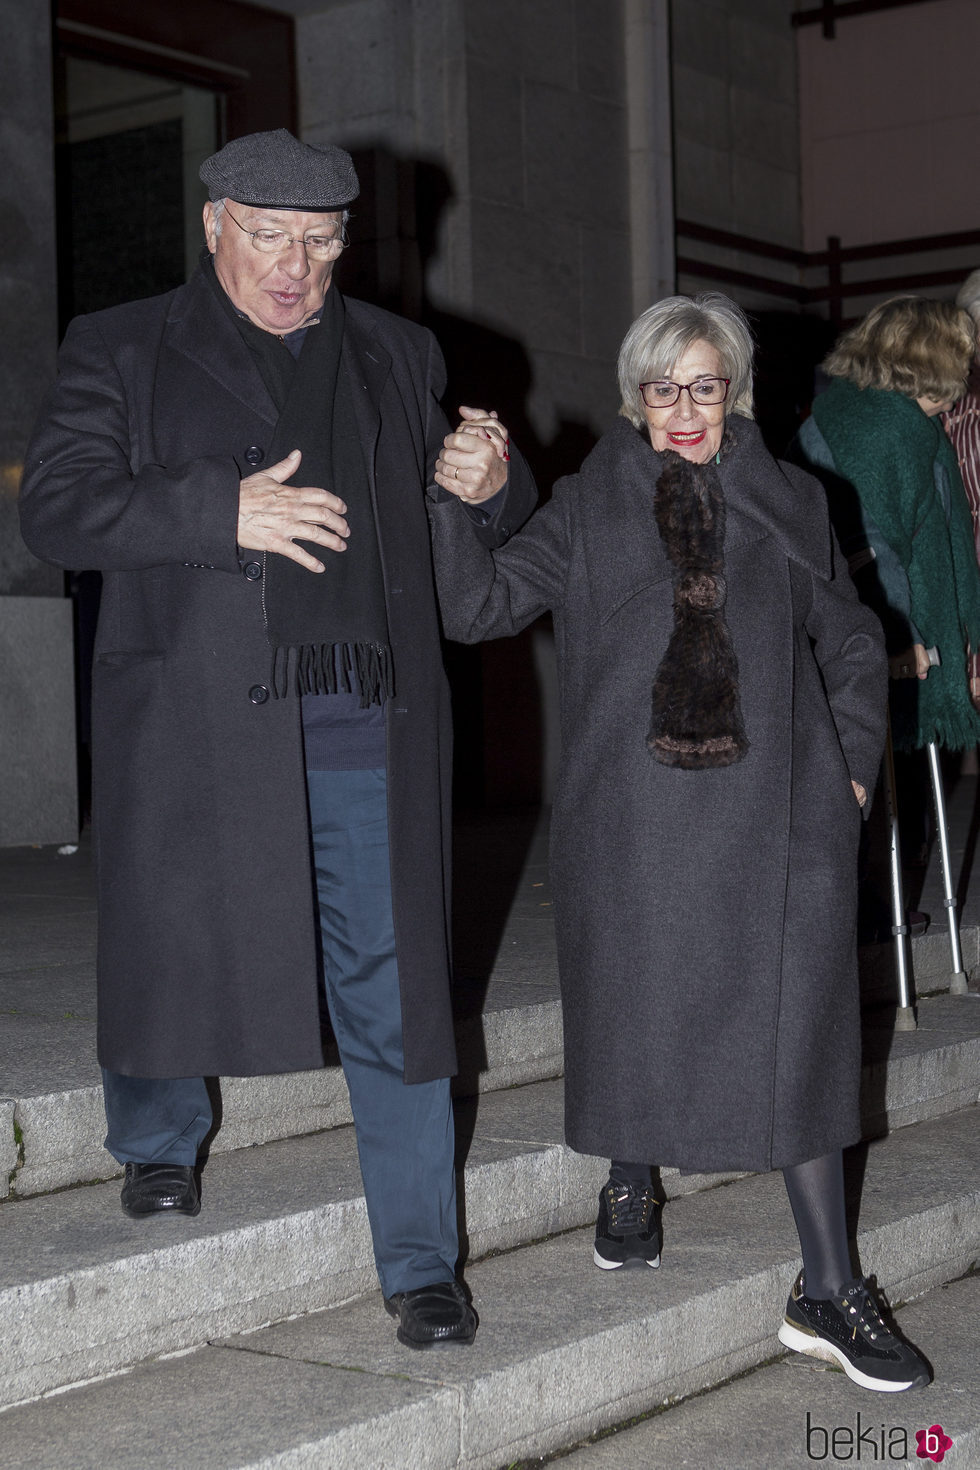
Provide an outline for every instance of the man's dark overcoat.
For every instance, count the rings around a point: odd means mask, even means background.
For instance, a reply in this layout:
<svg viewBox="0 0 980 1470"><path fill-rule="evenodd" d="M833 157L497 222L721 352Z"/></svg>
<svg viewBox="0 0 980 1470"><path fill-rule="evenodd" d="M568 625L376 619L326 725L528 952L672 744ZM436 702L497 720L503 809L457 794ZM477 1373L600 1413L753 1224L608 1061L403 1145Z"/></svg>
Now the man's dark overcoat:
<svg viewBox="0 0 980 1470"><path fill-rule="evenodd" d="M277 414L250 353L199 269L187 287L79 319L68 330L53 387L28 454L20 502L24 539L36 555L66 568L102 570L104 580L93 676L93 812L99 892L99 1054L102 1065L126 1075L169 1076L268 1073L321 1066L314 898L299 700L270 695L271 653L263 622L261 555L237 550L239 480L268 464ZM443 669L424 491L447 426L438 399L445 385L441 356L429 332L372 306L348 299L343 357L351 381L379 532L396 690L388 711L389 831L407 1082L450 1075L455 1065L449 986L451 708ZM481 536L497 541L532 508L533 484L515 455L504 507Z"/></svg>
<svg viewBox="0 0 980 1470"><path fill-rule="evenodd" d="M672 567L654 520L654 491L663 462L645 435L622 420L508 546L491 553L471 543L454 504L431 507L446 633L467 640L511 634L547 607L553 609L560 677L562 762L552 821L552 864L566 1052L566 1137L581 1152L690 1170L761 1169L804 1161L852 1142L859 1136L860 1031L856 966L856 857L861 815L850 781L873 790L885 733L886 665L879 622L857 599L830 532L824 493L816 480L771 459L753 422L733 417L719 472L726 503L726 618L737 658L740 699L749 749L742 761L722 769L687 770L658 763L647 750L652 686L673 627Z"/></svg>

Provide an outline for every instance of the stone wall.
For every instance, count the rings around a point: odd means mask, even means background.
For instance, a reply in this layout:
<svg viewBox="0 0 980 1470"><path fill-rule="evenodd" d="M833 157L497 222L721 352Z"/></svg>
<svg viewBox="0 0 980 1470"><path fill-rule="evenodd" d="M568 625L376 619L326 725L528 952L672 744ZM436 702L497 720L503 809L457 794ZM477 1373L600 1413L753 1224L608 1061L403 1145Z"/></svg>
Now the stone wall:
<svg viewBox="0 0 980 1470"><path fill-rule="evenodd" d="M49 0L0 0L0 32L3 36L3 102L0 117L0 215L5 245L0 260L0 314L4 337L0 365L0 662L4 695L0 703L0 845L64 842L77 839L71 612L63 597L63 574L38 562L25 548L19 533L16 504L24 453L43 392L54 374L57 305Z"/></svg>
<svg viewBox="0 0 980 1470"><path fill-rule="evenodd" d="M671 0L671 17L675 203L677 218L797 249L801 247L801 183L796 44L790 16L798 6L791 0ZM758 271L759 257L684 238L678 253L736 270ZM729 290L747 309L771 310L779 299L737 285ZM705 289L702 278L682 274L677 285L684 293ZM796 268L767 260L765 270L798 281Z"/></svg>
<svg viewBox="0 0 980 1470"><path fill-rule="evenodd" d="M387 183L387 205L377 194L367 221L362 210L352 233L360 251L367 225L381 295L460 339L473 326L471 357L479 354L511 368L497 387L498 406L533 434L532 452L571 463L585 438L603 429L617 408L613 367L619 342L633 315L630 180L630 116L626 31L630 1L519 0L342 0L316 13L297 16L302 132L308 140L340 140L362 159L373 150L376 181ZM464 349L449 341L450 356L460 358ZM358 269L345 260L346 280Z"/></svg>
<svg viewBox="0 0 980 1470"><path fill-rule="evenodd" d="M799 134L797 110L796 43L790 17L797 6L789 0L672 0L671 13L675 194L677 216L796 248L801 240Z"/></svg>

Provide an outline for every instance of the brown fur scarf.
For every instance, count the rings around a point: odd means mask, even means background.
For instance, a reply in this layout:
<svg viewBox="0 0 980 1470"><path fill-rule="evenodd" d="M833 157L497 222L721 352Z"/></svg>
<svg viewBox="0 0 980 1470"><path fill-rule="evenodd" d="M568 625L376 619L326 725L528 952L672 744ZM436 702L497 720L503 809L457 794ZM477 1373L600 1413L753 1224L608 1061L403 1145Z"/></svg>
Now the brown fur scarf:
<svg viewBox="0 0 980 1470"><path fill-rule="evenodd" d="M687 769L706 769L727 766L743 758L749 747L739 705L738 666L723 613L727 594L724 572L725 501L715 464L694 464L669 451L655 491L655 517L664 546L674 566L674 627L653 685L652 721L647 743L651 754L662 763Z"/></svg>

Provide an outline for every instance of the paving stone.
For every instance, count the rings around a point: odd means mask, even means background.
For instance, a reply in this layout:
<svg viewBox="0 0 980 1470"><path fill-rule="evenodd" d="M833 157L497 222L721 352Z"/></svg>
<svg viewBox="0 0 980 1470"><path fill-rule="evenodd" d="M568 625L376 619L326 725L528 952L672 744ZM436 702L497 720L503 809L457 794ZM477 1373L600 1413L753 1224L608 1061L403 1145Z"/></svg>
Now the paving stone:
<svg viewBox="0 0 980 1470"><path fill-rule="evenodd" d="M5 1470L174 1470L238 1470L245 1466L260 1470L347 1470L356 1464L374 1470L414 1466L437 1470L458 1465L459 1424L455 1393L412 1384L399 1375L384 1377L361 1374L323 1364L256 1356L227 1348L206 1348L196 1353L136 1370L108 1382L8 1412L0 1418L0 1450Z"/></svg>
<svg viewBox="0 0 980 1470"><path fill-rule="evenodd" d="M94 1019L96 994L94 954L78 961L49 966L38 963L25 965L18 969L9 969L0 965L0 1014L23 1017L42 1017L54 1021L70 1019Z"/></svg>

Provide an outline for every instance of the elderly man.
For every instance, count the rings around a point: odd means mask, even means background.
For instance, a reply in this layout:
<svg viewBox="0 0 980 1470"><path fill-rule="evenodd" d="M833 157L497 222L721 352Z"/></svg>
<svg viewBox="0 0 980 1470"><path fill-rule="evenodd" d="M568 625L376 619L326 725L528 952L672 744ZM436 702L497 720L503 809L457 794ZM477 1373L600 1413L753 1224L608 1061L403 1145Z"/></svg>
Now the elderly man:
<svg viewBox="0 0 980 1470"><path fill-rule="evenodd" d="M491 416L463 409L465 431L450 435L439 402L445 378L438 348L426 330L340 294L332 279L358 183L351 158L339 148L311 148L283 130L236 139L204 163L206 252L188 286L79 319L71 325L27 461L21 497L23 536L37 555L65 568L100 568L104 583L93 679L93 814L99 890L99 1040L110 1148L125 1170L121 1205L132 1216L199 1211L195 1162L213 1122L204 1078L320 1067L319 973L348 1082L380 1284L402 1341L413 1347L473 1340L476 1319L455 1276L458 1252L449 1077L456 1067L449 990L448 874L451 729L424 499L454 493L469 504L474 535L495 546L531 511L534 484Z"/></svg>

